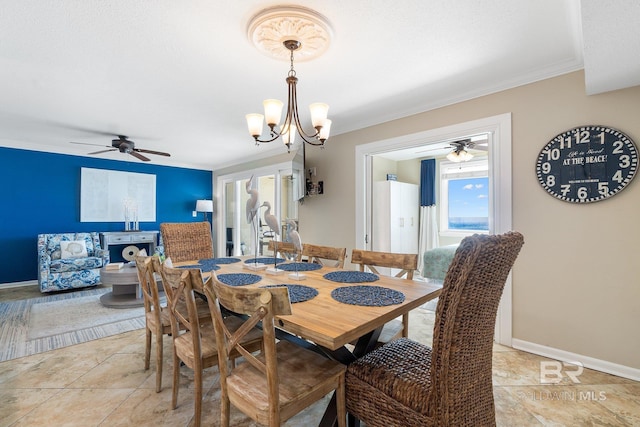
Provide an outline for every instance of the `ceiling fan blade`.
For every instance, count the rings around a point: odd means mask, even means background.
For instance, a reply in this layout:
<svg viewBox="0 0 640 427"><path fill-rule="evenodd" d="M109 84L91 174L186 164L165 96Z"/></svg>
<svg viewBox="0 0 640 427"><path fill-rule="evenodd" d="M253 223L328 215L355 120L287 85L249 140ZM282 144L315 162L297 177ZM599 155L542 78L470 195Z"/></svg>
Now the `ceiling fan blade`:
<svg viewBox="0 0 640 427"><path fill-rule="evenodd" d="M101 144L96 144L88 143L78 142L70 141L70 143L74 144L87 145L103 147L112 147L107 145Z"/></svg>
<svg viewBox="0 0 640 427"><path fill-rule="evenodd" d="M135 150L133 151L131 151L128 153L135 157L143 161L150 161L150 159L140 154Z"/></svg>
<svg viewBox="0 0 640 427"><path fill-rule="evenodd" d="M141 149L135 148L134 151L151 154L160 155L169 157L171 156L169 153L156 151L144 149Z"/></svg>
<svg viewBox="0 0 640 427"><path fill-rule="evenodd" d="M117 148L111 148L113 149L104 150L88 153L86 153L90 155L104 153L106 152L117 151Z"/></svg>

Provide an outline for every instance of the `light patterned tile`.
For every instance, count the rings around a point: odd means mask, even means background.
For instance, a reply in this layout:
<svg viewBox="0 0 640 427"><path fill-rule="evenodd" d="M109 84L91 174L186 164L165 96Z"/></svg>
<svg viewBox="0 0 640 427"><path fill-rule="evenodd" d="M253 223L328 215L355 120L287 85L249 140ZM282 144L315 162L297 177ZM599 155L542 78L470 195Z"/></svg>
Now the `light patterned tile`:
<svg viewBox="0 0 640 427"><path fill-rule="evenodd" d="M53 426L98 426L116 408L124 402L134 390L130 389L68 389L61 392L37 407L14 424L15 427L29 427L46 425Z"/></svg>
<svg viewBox="0 0 640 427"><path fill-rule="evenodd" d="M55 353L32 364L18 375L14 375L3 382L2 388L62 388L66 387L90 371L98 365L94 360L89 360L73 356L73 354L55 354ZM12 362L4 362L11 366Z"/></svg>
<svg viewBox="0 0 640 427"><path fill-rule="evenodd" d="M45 402L53 398L55 399L55 395L64 391L63 389L37 389L16 389L0 390L0 423L0 427L4 427L9 426Z"/></svg>
<svg viewBox="0 0 640 427"><path fill-rule="evenodd" d="M521 405L523 409L529 412L544 426L605 426L609 427L630 426L621 416L602 405L601 401L606 400L606 395L602 395L600 386L575 386L553 385L539 385L541 386L515 387L504 387Z"/></svg>
<svg viewBox="0 0 640 427"><path fill-rule="evenodd" d="M542 425L530 412L523 408L521 403L518 399L513 397L504 387L494 387L494 402L496 410L496 423L498 427L511 427L515 426L524 427L533 427Z"/></svg>
<svg viewBox="0 0 640 427"><path fill-rule="evenodd" d="M126 400L107 416L102 425L112 427L122 427L151 425L156 426L188 426L193 416L193 402L191 394L184 394L180 395L176 409L171 409L171 387L163 389L161 393L156 393L154 389L139 389L133 392ZM215 424L202 424L205 425L217 425Z"/></svg>
<svg viewBox="0 0 640 427"><path fill-rule="evenodd" d="M595 388L600 392L604 393L605 400L600 400L600 404L608 409L612 412L618 414L618 416L630 425L636 426L640 426L640 383L636 382L633 384L600 385Z"/></svg>
<svg viewBox="0 0 640 427"><path fill-rule="evenodd" d="M116 353L94 368L86 373L68 386L70 388L108 388L112 389L123 388L139 388L153 373L149 370L145 371L143 365L140 361L137 355L125 353Z"/></svg>

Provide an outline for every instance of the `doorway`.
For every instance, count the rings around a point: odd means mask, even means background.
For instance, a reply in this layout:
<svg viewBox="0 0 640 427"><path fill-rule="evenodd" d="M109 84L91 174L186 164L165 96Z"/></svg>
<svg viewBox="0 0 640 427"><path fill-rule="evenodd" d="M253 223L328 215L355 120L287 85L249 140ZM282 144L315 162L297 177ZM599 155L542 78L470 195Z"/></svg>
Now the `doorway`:
<svg viewBox="0 0 640 427"><path fill-rule="evenodd" d="M511 168L511 113L504 114L445 127L356 146L356 248L371 249L372 221L373 167L373 157L384 153L417 148L433 148L445 141L454 141L480 134L490 135L491 145L488 150L489 184L489 233L494 234L503 233L512 229ZM512 336L511 312L512 304L511 276L508 277L498 311L496 322L496 342L510 347Z"/></svg>

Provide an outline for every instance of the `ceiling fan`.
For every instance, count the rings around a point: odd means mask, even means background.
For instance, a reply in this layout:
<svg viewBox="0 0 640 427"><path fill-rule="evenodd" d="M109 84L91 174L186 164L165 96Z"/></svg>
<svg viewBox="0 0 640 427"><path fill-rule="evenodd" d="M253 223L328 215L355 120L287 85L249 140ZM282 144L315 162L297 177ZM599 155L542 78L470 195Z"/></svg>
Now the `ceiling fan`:
<svg viewBox="0 0 640 427"><path fill-rule="evenodd" d="M150 159L139 153L145 153L170 157L169 153L162 152L138 148L135 148L135 143L127 138L127 136L121 135L117 135L117 139L113 139L111 146L105 145L110 149L88 153L90 155L119 150L118 151L129 154L143 161L150 161ZM104 145L78 142L70 142L76 144L102 146Z"/></svg>

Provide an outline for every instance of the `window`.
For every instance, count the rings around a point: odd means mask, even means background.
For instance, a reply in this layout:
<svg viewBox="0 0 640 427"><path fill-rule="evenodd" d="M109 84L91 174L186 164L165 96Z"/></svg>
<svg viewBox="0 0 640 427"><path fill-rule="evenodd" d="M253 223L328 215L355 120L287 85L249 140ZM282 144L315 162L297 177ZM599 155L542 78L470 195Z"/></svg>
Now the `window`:
<svg viewBox="0 0 640 427"><path fill-rule="evenodd" d="M489 231L489 193L488 162L486 158L462 163L456 163L445 161L440 162L440 212L440 230L445 233L466 234Z"/></svg>

